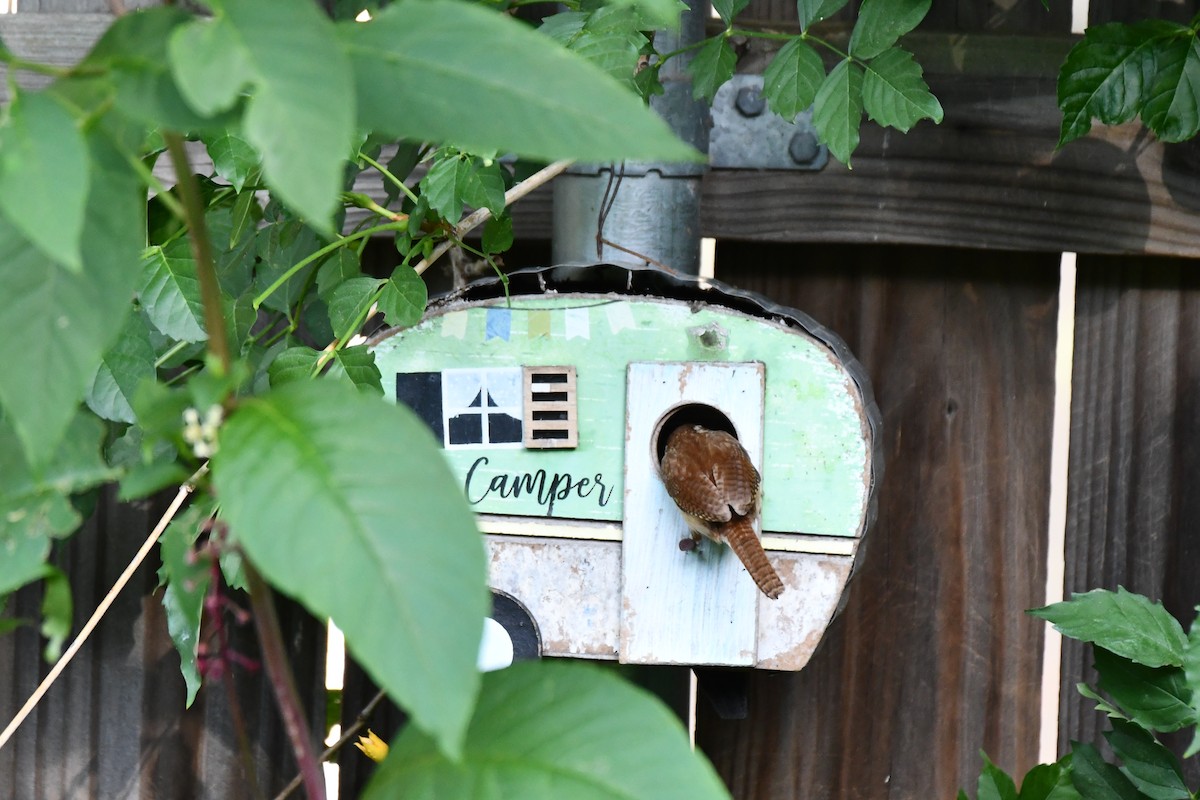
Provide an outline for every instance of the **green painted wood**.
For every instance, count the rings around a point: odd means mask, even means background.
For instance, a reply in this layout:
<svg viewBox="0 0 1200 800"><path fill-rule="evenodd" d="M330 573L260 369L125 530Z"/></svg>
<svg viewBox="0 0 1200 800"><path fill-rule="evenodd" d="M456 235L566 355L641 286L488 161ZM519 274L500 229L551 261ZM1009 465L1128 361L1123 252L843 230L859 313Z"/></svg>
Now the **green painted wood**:
<svg viewBox="0 0 1200 800"><path fill-rule="evenodd" d="M475 511L480 513L616 521L623 519L626 365L633 361L760 361L766 365L764 461L772 466L764 481L764 531L855 537L862 535L871 472L869 437L859 391L846 370L825 345L794 329L712 305L700 307L665 299L588 295L522 298L437 311L420 325L379 342L375 354L386 385L394 387L395 374L452 369L568 364L577 366L579 445L575 450L531 451L510 447L447 449L445 453Z"/></svg>

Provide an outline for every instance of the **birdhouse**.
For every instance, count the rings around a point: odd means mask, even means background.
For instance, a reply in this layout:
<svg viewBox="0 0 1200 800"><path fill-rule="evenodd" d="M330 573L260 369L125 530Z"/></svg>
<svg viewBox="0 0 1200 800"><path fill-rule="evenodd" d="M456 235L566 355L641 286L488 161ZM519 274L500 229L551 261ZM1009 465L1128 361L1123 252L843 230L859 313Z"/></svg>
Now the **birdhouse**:
<svg viewBox="0 0 1200 800"><path fill-rule="evenodd" d="M521 607L536 626L542 655L619 660L624 663L726 665L797 671L806 664L838 608L873 511L879 467L874 451L879 417L864 374L841 341L804 315L712 281L602 264L585 270L550 268L515 273L507 284L486 281L431 305L421 324L376 336L374 353L386 387L429 425L486 535L492 588ZM760 511L748 519L784 589L775 600L762 593L730 546L704 538L693 548L688 523L664 482L663 465L671 433L684 425L731 435L762 478Z"/></svg>

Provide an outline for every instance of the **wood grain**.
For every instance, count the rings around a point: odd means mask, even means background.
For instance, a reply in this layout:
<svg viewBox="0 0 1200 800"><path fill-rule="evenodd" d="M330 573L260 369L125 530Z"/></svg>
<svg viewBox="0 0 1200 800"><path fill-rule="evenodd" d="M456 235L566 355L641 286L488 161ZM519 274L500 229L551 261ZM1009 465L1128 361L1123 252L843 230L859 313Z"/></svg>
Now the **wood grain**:
<svg viewBox="0 0 1200 800"><path fill-rule="evenodd" d="M968 30L1035 31L1038 36L920 33L907 38L946 114L941 126L922 121L908 135L865 123L852 171L835 163L818 172L712 170L703 178L701 235L726 240L794 242L907 243L994 249L1200 256L1200 154L1196 145L1162 145L1136 123L1096 130L1084 139L1057 150L1060 117L1054 97L1058 66L1076 38L1058 32L1064 30L1058 13L1047 14L1043 27L1034 27L1036 15L1021 23L971 21L972 15L996 15L996 7L961 3L954 6L956 23ZM61 65L75 62L109 21L106 15L19 15L0 19L0 34L15 52ZM514 224L518 237L548 240L552 228L551 191L544 188L514 208ZM769 47L757 40L746 45L739 71L760 72L769 60ZM355 189L382 197L382 183L366 172ZM1041 5L1029 0L1012 7L1011 14L1033 14L1026 8Z"/></svg>
<svg viewBox="0 0 1200 800"><path fill-rule="evenodd" d="M1200 394L1200 279L1191 263L1178 260L1092 258L1080 260L1078 273L1067 533L1067 593L1122 586L1161 601L1187 628L1195 617L1200 593L1195 576L1200 557L1200 495L1193 489L1200 467ZM1080 681L1093 679L1091 647L1068 640L1063 653L1059 748L1065 752L1071 738L1098 743L1108 723L1073 688ZM1190 786L1200 781L1200 769L1193 758L1186 762ZM1180 751L1186 742L1174 742Z"/></svg>
<svg viewBox="0 0 1200 800"><path fill-rule="evenodd" d="M750 717L743 721L720 721L702 704L698 740L738 800L772 800L783 797L925 800L952 797L959 787L974 787L982 748L1004 768L1023 771L1036 762L1041 628L1022 611L1043 601L1058 257L894 247L795 247L725 244L718 247L717 277L809 313L843 337L868 370L882 414L885 464L877 523L867 537L845 607L807 668L797 675L756 672L750 676Z"/></svg>
<svg viewBox="0 0 1200 800"><path fill-rule="evenodd" d="M0 755L0 798L49 800L107 800L131 798L186 800L249 800L255 796L243 778L224 687L220 683L206 686L191 709L184 710L185 689L156 588L156 558L151 556L118 599L86 645ZM74 598L76 632L148 533L166 504L117 504L113 490L104 492L95 515L56 555L53 562L68 574ZM237 675L238 697L253 742L260 785L272 795L295 774L294 763L270 691L260 675ZM278 605L299 687L316 730L323 726L323 627L289 602ZM0 720L9 721L47 671L37 631L26 626L0 639ZM41 589L33 585L14 594L5 615L38 619ZM252 629L237 630L234 648L253 657L257 651Z"/></svg>

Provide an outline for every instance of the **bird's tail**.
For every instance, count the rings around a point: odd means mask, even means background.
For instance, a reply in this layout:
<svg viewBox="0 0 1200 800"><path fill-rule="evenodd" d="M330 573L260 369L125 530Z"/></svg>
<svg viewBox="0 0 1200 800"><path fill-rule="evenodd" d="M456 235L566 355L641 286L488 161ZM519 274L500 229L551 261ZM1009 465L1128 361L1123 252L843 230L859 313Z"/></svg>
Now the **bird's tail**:
<svg viewBox="0 0 1200 800"><path fill-rule="evenodd" d="M728 544L741 561L760 590L770 599L777 599L784 589L783 583L767 558L749 518L742 518L732 521L724 526L723 533Z"/></svg>

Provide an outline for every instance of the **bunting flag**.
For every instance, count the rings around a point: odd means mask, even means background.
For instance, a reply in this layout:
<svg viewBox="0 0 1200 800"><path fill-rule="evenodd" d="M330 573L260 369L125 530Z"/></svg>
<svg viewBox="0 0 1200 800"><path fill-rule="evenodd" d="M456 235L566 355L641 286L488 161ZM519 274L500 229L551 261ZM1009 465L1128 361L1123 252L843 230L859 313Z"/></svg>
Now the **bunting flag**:
<svg viewBox="0 0 1200 800"><path fill-rule="evenodd" d="M606 306L606 313L611 332L616 335L622 330L635 327L629 304L625 302L615 302Z"/></svg>
<svg viewBox="0 0 1200 800"><path fill-rule="evenodd" d="M468 311L459 311L451 313L442 316L441 336L448 338L455 338L461 340L465 337L468 319Z"/></svg>
<svg viewBox="0 0 1200 800"><path fill-rule="evenodd" d="M590 339L590 331L589 308L585 307L573 307L564 309L565 327L565 339L570 340L575 338Z"/></svg>
<svg viewBox="0 0 1200 800"><path fill-rule="evenodd" d="M541 337L546 338L551 338L551 312L547 309L537 309L529 311L528 318L528 338L532 339Z"/></svg>
<svg viewBox="0 0 1200 800"><path fill-rule="evenodd" d="M512 317L510 308L487 308L485 341L498 338L506 341L510 339Z"/></svg>

